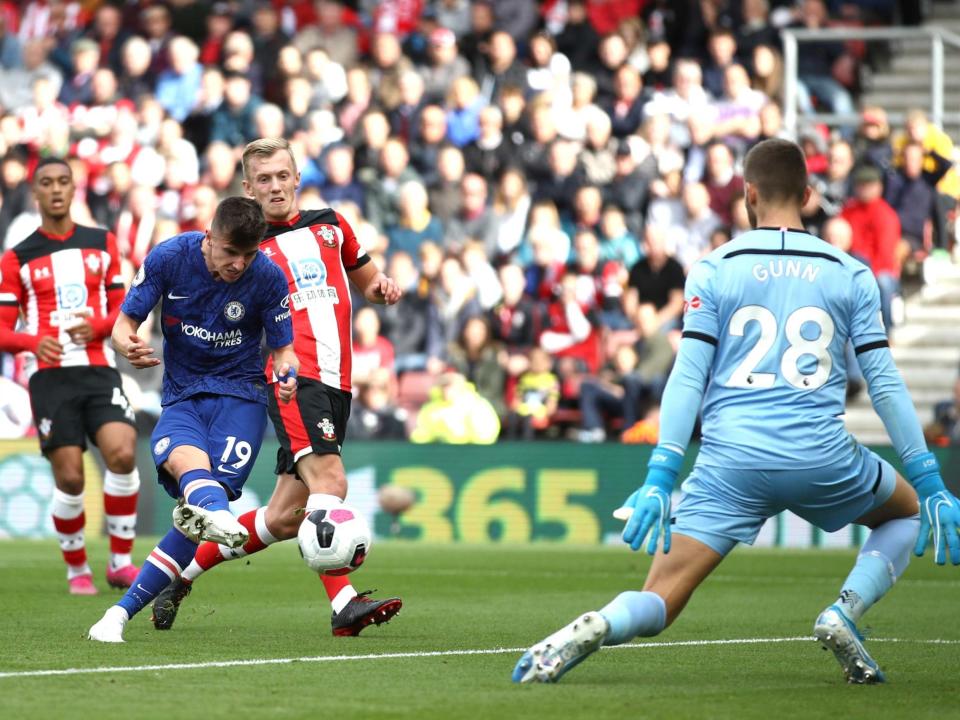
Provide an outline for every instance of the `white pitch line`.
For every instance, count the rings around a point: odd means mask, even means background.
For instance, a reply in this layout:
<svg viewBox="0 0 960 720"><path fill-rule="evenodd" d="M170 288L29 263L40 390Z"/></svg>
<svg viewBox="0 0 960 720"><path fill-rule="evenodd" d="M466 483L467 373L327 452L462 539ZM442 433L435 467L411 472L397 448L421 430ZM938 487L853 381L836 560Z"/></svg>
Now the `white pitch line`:
<svg viewBox="0 0 960 720"><path fill-rule="evenodd" d="M200 662L194 663L177 663L153 665L127 666L0 672L0 679L113 673L256 666L301 663L317 663L415 658L506 654L525 652L528 647L512 648L473 649L353 655L317 656ZM699 646L769 644L796 642L809 642L815 640L811 635L775 638L756 638L647 642L604 647L603 650L642 649ZM960 645L960 640L941 639L917 640L894 638L872 638L870 642L908 643L946 645Z"/></svg>

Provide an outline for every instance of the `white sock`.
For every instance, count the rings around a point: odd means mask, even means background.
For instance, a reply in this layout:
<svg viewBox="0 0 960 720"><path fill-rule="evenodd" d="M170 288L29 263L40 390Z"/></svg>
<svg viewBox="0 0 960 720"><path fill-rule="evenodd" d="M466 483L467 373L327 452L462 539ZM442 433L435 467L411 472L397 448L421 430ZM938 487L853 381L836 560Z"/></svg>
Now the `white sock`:
<svg viewBox="0 0 960 720"><path fill-rule="evenodd" d="M338 497L332 494L316 493L310 494L305 508L308 512L313 510L324 509L340 505L343 501Z"/></svg>
<svg viewBox="0 0 960 720"><path fill-rule="evenodd" d="M358 594L351 584L338 592L331 602L332 609L336 613L340 613L352 599L356 597Z"/></svg>
<svg viewBox="0 0 960 720"><path fill-rule="evenodd" d="M115 570L132 564L132 557L130 553L112 553L110 559L111 569Z"/></svg>

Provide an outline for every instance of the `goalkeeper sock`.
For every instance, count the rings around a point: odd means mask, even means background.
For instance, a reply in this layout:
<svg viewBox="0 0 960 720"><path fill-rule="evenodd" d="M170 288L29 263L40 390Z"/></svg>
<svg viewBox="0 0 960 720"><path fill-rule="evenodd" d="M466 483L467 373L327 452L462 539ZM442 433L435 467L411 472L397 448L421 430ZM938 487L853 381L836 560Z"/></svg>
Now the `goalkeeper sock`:
<svg viewBox="0 0 960 720"><path fill-rule="evenodd" d="M905 570L910 560L910 552L915 542L919 526L919 514L911 517L891 520L873 530L864 545L852 570L845 581L836 604L852 623L857 623L864 613L886 593Z"/></svg>
<svg viewBox="0 0 960 720"><path fill-rule="evenodd" d="M125 609L130 619L148 604L171 582L179 576L182 570L193 558L198 546L175 529L170 529L147 558L135 580L117 604Z"/></svg>
<svg viewBox="0 0 960 720"><path fill-rule="evenodd" d="M211 542L205 542L200 545L193 560L182 574L182 579L187 582L191 582L204 572L227 560L231 560L250 555L260 551L278 541L267 528L265 519L266 507L261 507L238 516L237 520L249 533L249 540L241 548L231 548Z"/></svg>
<svg viewBox="0 0 960 720"><path fill-rule="evenodd" d="M663 599L655 593L648 591L627 591L620 594L599 612L608 623L609 629L603 643L605 645L615 645L624 643L638 636L651 637L661 633L666 624L666 607Z"/></svg>

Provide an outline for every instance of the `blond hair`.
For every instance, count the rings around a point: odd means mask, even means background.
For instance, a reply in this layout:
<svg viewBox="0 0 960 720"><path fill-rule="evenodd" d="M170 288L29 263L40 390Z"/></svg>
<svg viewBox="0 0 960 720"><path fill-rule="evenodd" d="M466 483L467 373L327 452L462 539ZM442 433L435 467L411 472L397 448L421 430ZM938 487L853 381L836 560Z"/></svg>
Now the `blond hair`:
<svg viewBox="0 0 960 720"><path fill-rule="evenodd" d="M295 157L288 141L284 138L261 138L248 143L245 147L242 156L242 165L244 178L249 180L250 162L253 158L261 159L269 157L282 150L284 150L288 153L295 173L297 172L297 166Z"/></svg>

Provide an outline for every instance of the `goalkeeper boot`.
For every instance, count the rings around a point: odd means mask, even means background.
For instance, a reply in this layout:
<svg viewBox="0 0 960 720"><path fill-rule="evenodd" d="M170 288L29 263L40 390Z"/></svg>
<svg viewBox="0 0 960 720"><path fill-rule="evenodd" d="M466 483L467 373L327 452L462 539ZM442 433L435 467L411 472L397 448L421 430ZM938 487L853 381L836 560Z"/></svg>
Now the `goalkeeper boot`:
<svg viewBox="0 0 960 720"><path fill-rule="evenodd" d="M192 583L186 582L178 577L159 593L154 600L151 620L156 630L167 630L171 629L175 621L181 602L191 592Z"/></svg>
<svg viewBox="0 0 960 720"><path fill-rule="evenodd" d="M173 511L173 523L175 528L189 539L197 543L208 541L234 548L244 545L249 538L249 532L237 520L229 510L212 510L185 503L181 497Z"/></svg>
<svg viewBox="0 0 960 720"><path fill-rule="evenodd" d="M520 683L543 682L556 682L567 672L600 648L609 628L607 622L599 612L588 612L566 626L530 648L520 659L514 669L512 676L513 681Z"/></svg>
<svg viewBox="0 0 960 720"><path fill-rule="evenodd" d="M108 608L101 620L92 626L88 632L88 639L108 643L123 643L123 630L129 618L126 610L117 604Z"/></svg>
<svg viewBox="0 0 960 720"><path fill-rule="evenodd" d="M861 684L881 683L885 681L885 676L874 659L869 655L863 644L863 638L856 627L836 605L831 605L820 614L815 623L814 635L824 648L833 652L843 671L848 683Z"/></svg>
<svg viewBox="0 0 960 720"><path fill-rule="evenodd" d="M402 606L401 598L394 597L381 600L377 600L369 597L373 591L364 591L355 596L339 613L333 612L331 622L333 636L357 636L366 627L372 624L380 625L389 621L398 614Z"/></svg>

